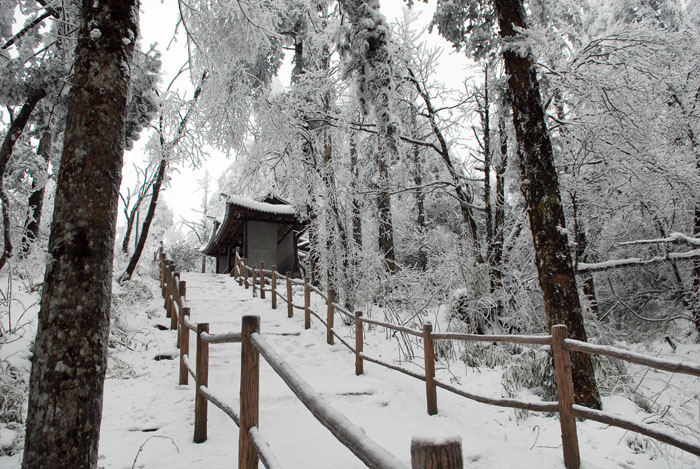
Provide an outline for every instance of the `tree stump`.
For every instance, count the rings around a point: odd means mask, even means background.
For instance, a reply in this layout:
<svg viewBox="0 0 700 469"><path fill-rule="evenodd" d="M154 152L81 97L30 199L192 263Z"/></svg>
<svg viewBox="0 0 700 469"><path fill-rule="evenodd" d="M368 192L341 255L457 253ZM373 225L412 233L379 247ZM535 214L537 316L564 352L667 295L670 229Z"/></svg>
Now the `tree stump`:
<svg viewBox="0 0 700 469"><path fill-rule="evenodd" d="M461 437L457 435L445 437L423 436L416 435L412 438L411 445L411 465L412 469L463 469L463 462L461 445L462 441Z"/></svg>

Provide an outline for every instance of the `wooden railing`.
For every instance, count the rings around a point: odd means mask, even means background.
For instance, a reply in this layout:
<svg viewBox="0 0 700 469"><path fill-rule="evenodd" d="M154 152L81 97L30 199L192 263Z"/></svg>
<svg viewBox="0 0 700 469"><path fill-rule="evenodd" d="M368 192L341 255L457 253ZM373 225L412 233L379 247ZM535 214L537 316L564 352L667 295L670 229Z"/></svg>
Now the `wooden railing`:
<svg viewBox="0 0 700 469"><path fill-rule="evenodd" d="M161 289L165 301L166 317L171 319L170 327L177 330L177 345L180 350L179 384L187 386L190 376L195 380L194 443L206 442L207 431L208 402L212 403L230 417L239 428L239 442L238 469L256 469L260 460L267 469L276 469L281 467L270 447L258 428L259 402L259 357L262 356L298 398L311 412L337 439L370 468L406 469L405 465L367 436L365 432L332 407L306 382L281 357L260 335L260 316L243 316L241 332L210 334L209 323L195 323L190 321L190 310L186 302L185 285L172 262L167 259L162 248L153 257L159 260ZM238 412L208 388L209 360L209 346L222 343L242 343L241 362L240 405ZM419 469L462 469L461 440L439 443L414 437L411 446L412 467ZM190 362L189 347L190 332L196 333L196 351L195 366ZM449 465L439 464L436 456L446 454L453 456ZM259 279L264 282L266 272L261 265ZM260 294L264 299L265 285L260 283ZM273 305L277 290L273 290ZM253 280L257 276L253 270Z"/></svg>
<svg viewBox="0 0 700 469"><path fill-rule="evenodd" d="M580 468L580 458L576 424L576 418L589 419L639 433L696 455L700 457L700 444L683 438L653 426L575 404L570 359L570 352L580 352L607 356L665 371L700 376L700 364L659 359L613 347L590 344L567 338L567 328L563 325L553 326L551 335L538 336L516 335L485 335L433 332L431 323L425 323L422 331L364 317L361 311L350 312L335 302L336 294L332 289L325 292L310 284L309 278L294 279L288 271L282 278L274 265L267 271L262 263L258 266L249 266L244 258L240 257L237 249L231 276L238 279L239 285L252 289L253 295L264 299L267 292L271 294L272 309L277 309L278 298L287 303L288 317L292 317L295 310L304 310L304 329L311 328L311 315L325 327L327 343L333 345L336 338L355 355L355 371L358 376L363 373L364 360L405 374L425 382L426 390L426 405L428 414L433 415L438 412L436 387L469 399L490 405L542 412L555 412L559 414L565 466L569 469ZM497 398L471 393L457 388L435 378L435 340L447 340L496 343L513 343L525 345L546 345L551 347L554 359L558 401L540 402L517 399ZM424 375L364 354L364 324L369 324L416 337L422 340L424 351ZM334 328L334 318L337 312L354 324L355 344L351 346ZM326 301L326 312L325 319L311 308L311 296L313 292ZM295 286L303 288L304 305L293 303ZM286 288L282 294L277 288L283 278Z"/></svg>

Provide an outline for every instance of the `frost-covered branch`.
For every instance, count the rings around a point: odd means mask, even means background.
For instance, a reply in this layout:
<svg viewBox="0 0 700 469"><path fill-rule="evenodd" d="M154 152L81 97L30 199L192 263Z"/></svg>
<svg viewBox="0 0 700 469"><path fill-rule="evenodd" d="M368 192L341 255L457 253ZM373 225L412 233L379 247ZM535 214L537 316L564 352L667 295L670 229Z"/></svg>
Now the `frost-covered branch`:
<svg viewBox="0 0 700 469"><path fill-rule="evenodd" d="M693 250L679 253L675 252L660 256L656 256L649 259L631 258L612 260L596 263L585 263L579 262L578 266L577 273L591 272L608 270L616 268L633 267L645 266L662 262L670 262L682 260L687 260L700 258L700 249Z"/></svg>
<svg viewBox="0 0 700 469"><path fill-rule="evenodd" d="M700 247L700 238L694 238L678 232L673 232L668 237L662 238L636 240L617 243L621 246L647 244L656 244L667 243L684 244L686 245Z"/></svg>

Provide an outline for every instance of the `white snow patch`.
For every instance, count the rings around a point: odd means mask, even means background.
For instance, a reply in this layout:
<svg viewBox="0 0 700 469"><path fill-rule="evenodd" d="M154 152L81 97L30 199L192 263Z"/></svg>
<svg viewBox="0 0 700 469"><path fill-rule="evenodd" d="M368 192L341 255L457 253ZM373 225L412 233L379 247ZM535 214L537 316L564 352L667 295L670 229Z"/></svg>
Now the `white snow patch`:
<svg viewBox="0 0 700 469"><path fill-rule="evenodd" d="M90 32L90 37L93 41L97 40L101 38L102 34L99 28L93 28Z"/></svg>

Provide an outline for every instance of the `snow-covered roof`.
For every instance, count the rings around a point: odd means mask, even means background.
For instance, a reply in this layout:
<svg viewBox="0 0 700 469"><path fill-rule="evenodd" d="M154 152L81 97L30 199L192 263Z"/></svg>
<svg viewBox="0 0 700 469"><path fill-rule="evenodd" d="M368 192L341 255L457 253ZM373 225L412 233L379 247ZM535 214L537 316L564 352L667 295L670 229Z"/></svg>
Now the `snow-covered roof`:
<svg viewBox="0 0 700 469"><path fill-rule="evenodd" d="M238 206L249 210L272 214L285 215L295 215L294 207L290 205L277 204L273 204L257 201L246 197L234 195L228 197L228 202Z"/></svg>

